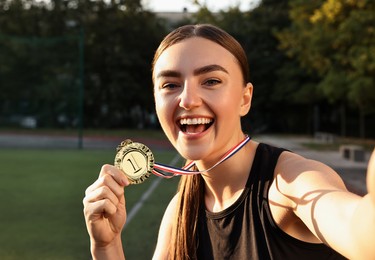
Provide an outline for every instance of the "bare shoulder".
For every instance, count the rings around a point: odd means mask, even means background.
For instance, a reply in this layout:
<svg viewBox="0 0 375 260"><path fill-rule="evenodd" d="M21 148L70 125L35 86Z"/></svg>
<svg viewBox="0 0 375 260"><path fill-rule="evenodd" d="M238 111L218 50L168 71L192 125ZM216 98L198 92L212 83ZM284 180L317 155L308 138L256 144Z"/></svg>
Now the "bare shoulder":
<svg viewBox="0 0 375 260"><path fill-rule="evenodd" d="M344 183L340 176L329 166L321 162L305 158L297 154L285 151L281 154L275 169L275 177L281 189L288 193L292 193L293 196L306 195L306 192L325 189L334 190L340 190L347 191Z"/></svg>
<svg viewBox="0 0 375 260"><path fill-rule="evenodd" d="M167 259L168 257L169 245L171 240L172 232L172 226L175 212L176 212L178 200L178 194L176 194L171 200L168 205L165 212L160 226L157 244L156 247L154 254L153 259Z"/></svg>

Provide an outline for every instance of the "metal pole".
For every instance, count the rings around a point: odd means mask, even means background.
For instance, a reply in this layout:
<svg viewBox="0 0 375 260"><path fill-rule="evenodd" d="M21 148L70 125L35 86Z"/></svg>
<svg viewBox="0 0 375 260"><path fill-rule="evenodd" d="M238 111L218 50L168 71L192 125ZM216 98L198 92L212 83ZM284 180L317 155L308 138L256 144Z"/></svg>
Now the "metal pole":
<svg viewBox="0 0 375 260"><path fill-rule="evenodd" d="M78 133L78 149L82 149L83 147L83 131L84 101L84 36L85 38L83 25L81 23L80 27L79 38L79 123L78 128L79 126Z"/></svg>

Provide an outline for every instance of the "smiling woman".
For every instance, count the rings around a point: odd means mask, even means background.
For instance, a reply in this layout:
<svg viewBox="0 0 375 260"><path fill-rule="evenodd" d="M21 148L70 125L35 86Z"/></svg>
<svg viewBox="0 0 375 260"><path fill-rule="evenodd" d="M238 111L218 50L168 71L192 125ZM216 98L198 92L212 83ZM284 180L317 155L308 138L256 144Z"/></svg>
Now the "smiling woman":
<svg viewBox="0 0 375 260"><path fill-rule="evenodd" d="M187 174L181 177L178 191L167 207L160 228L154 259L346 259L375 259L375 196L374 187L369 187L370 193L363 198L349 192L336 172L322 163L304 158L287 150L251 140L242 129L241 118L249 112L253 95L253 86L248 80L249 76L247 58L240 44L226 32L212 25L186 25L176 29L166 36L156 51L153 62L153 74L155 106L158 118L163 130L174 147L191 165L195 165L194 174ZM123 259L121 231L126 219L124 187L129 185L129 181L121 171L111 165L103 165L98 180L87 189L84 201L86 224L90 235L92 256L96 259ZM375 166L369 169L369 184L373 184ZM369 165L375 164L375 153Z"/></svg>
<svg viewBox="0 0 375 260"><path fill-rule="evenodd" d="M187 36L185 31L171 36L169 41L163 42L156 52L153 64L154 91L156 110L161 126L171 142L184 158L191 160L205 160L213 163L218 156L217 152L219 146L224 152L243 139L243 135L239 118L247 113L250 107L252 91L252 86L248 81L248 68L246 56L238 42L229 41L225 34L218 38L213 29L209 27L202 27ZM182 121L189 123L189 127L182 127ZM207 35L214 40L206 39ZM209 124L198 124L203 121ZM239 117L232 117L235 113Z"/></svg>

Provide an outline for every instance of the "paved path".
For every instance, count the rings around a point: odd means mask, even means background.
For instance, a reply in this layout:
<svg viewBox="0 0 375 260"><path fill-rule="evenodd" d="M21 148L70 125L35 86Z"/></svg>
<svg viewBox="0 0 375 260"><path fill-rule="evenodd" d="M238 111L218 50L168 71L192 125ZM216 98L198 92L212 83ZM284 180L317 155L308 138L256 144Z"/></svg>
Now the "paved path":
<svg viewBox="0 0 375 260"><path fill-rule="evenodd" d="M285 148L304 156L304 157L320 161L330 166L338 172L342 177L350 190L362 195L366 193L366 186L365 182L367 165L370 155L369 153L366 154L364 162L354 162L343 158L338 151L319 151L309 150L301 144L313 141L311 138L295 137L284 137L269 135L261 135L254 138L255 141L267 143L276 146ZM70 136L53 136L20 134L4 133L0 133L0 148L40 148L75 149L78 147L78 138ZM123 139L116 137L85 137L82 141L84 149L115 149ZM149 138L144 138L141 140L133 140L144 143L152 149L172 149L171 144L165 140L157 140Z"/></svg>
<svg viewBox="0 0 375 260"><path fill-rule="evenodd" d="M4 133L0 133L0 148L5 148L40 149L78 149L78 136L49 135L35 134L20 134ZM84 149L114 149L126 138L116 137L111 137L92 136L88 137L83 137L82 144ZM142 138L143 143L144 143L152 149L172 149L171 145L168 141L164 140L156 140L152 138L147 138ZM133 140L136 141L141 141L141 140Z"/></svg>

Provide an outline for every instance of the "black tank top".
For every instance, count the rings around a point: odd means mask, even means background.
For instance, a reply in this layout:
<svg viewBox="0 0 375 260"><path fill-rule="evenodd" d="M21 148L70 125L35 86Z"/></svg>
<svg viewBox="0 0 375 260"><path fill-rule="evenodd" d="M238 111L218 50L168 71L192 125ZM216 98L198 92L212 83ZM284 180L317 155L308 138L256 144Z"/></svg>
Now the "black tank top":
<svg viewBox="0 0 375 260"><path fill-rule="evenodd" d="M213 259L236 259L266 260L270 259L289 260L303 260L346 259L329 247L324 244L318 244L308 243L297 239L287 234L280 229L275 222L272 217L268 201L268 192L273 180L275 167L280 154L285 150L260 143L258 146L248 180L245 188L243 192L235 203L226 209L217 213L211 213L202 208L199 215L198 228L198 238L197 258L206 260Z"/></svg>

